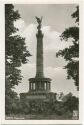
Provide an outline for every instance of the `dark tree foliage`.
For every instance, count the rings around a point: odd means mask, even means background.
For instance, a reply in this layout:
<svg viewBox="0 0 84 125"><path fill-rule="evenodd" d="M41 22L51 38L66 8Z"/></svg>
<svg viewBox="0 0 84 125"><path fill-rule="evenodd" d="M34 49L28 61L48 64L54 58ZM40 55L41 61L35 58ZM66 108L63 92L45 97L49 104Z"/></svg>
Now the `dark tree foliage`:
<svg viewBox="0 0 84 125"><path fill-rule="evenodd" d="M5 7L5 63L6 65L5 72L6 70L5 74L6 78L4 79L6 79L5 84L5 92L6 98L5 96L6 102L6 114L10 114L13 108L13 104L11 103L13 103L17 100L16 97L17 99L17 94L12 90L16 84L17 86L21 81L22 77L21 74L21 70L19 68L21 65L27 63L28 59L26 58L30 56L30 55L29 51L26 48L25 41L26 40L18 35L12 35L18 31L18 29L14 27L14 21L17 21L20 17L20 15L17 10L16 12L14 9L14 6L11 4L6 4Z"/></svg>
<svg viewBox="0 0 84 125"><path fill-rule="evenodd" d="M78 111L79 103L79 102L78 98L72 95L72 93L68 93L67 95L64 95L61 101L56 100L52 101L51 100L49 101L38 100L37 102L37 100L33 100L29 101L25 99L24 101L20 103L22 108L20 109L21 115L22 113L26 115L31 114L33 114L37 116L38 118L38 115L43 115L48 116L49 119L49 115L54 115L58 117L61 116L62 120L63 118L66 119L72 119L73 111L76 110ZM63 96L63 93L62 94Z"/></svg>
<svg viewBox="0 0 84 125"><path fill-rule="evenodd" d="M79 101L78 97L73 96L73 95L68 94L65 96L65 100L63 106L64 104L64 108L65 106L67 111L68 110L72 112L74 111L72 110L78 110L79 108Z"/></svg>
<svg viewBox="0 0 84 125"><path fill-rule="evenodd" d="M63 58L68 62L66 66L65 65L65 69L67 69L67 79L71 79L71 78L73 79L76 86L77 86L77 90L79 90L79 59L78 61L79 55L79 8L77 5L76 10L71 16L77 20L75 22L77 25L78 26L70 27L66 29L65 30L61 35L60 37L62 41L63 40L64 40L68 42L70 38L71 39L73 43L74 44L68 47L70 48L66 48L57 52L56 54L57 58L59 56L65 57Z"/></svg>
<svg viewBox="0 0 84 125"><path fill-rule="evenodd" d="M75 22L79 24L79 6L76 7L77 9L71 16L77 20Z"/></svg>

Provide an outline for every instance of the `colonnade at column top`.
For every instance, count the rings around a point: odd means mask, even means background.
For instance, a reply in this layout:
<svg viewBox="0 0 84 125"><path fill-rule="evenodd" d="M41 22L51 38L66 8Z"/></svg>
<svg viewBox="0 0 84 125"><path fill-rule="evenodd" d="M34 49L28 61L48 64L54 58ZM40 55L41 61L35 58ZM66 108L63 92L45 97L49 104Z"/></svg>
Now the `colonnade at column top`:
<svg viewBox="0 0 84 125"><path fill-rule="evenodd" d="M40 83L42 82L38 83L31 83L33 82L29 83L29 89L30 91L34 90L38 91L42 90L40 91L44 91L48 90L48 92L51 88L50 83L48 82Z"/></svg>

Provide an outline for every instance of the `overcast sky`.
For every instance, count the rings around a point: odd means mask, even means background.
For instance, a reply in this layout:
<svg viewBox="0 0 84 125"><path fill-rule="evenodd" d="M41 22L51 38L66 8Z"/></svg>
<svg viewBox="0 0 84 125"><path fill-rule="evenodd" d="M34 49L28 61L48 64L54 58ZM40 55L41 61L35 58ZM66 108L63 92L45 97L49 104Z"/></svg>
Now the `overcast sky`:
<svg viewBox="0 0 84 125"><path fill-rule="evenodd" d="M15 26L19 28L19 32L17 33L26 38L25 42L27 46L27 48L30 52L33 55L29 58L29 62L21 67L23 77L22 83L19 84L16 88L16 92L20 93L23 92L28 92L29 83L28 80L30 78L35 77L36 73L36 42L37 23L35 19L35 15L36 16L40 17L43 16L42 29L42 31L44 35L43 41L44 55L44 73L45 77L49 77L52 79L51 86L51 91L56 93L63 92L66 94L66 93L71 92L75 95L78 95L78 91L77 93L76 88L74 85L74 81L72 80L67 80L66 78L67 74L65 69L62 68L68 63L61 57L57 58L56 57L56 52L59 50L69 46L73 43L69 42L61 42L59 37L64 30L69 27L75 25L74 23L74 19L71 18L71 14L76 10L76 5L74 4L60 4L41 5L37 4L39 5L30 4L30 5L25 4L20 5L16 4L18 5L14 5L16 10L18 10L21 16L21 19L15 22Z"/></svg>

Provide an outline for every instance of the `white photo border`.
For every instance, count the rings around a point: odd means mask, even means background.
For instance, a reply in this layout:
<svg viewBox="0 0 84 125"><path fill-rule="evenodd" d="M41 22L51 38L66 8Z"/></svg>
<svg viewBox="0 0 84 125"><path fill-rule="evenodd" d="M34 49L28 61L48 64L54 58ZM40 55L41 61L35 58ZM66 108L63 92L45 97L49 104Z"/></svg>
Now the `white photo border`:
<svg viewBox="0 0 84 125"><path fill-rule="evenodd" d="M83 112L81 111L84 111L83 104L83 85L82 85L84 80L83 76L84 72L84 64L83 66L84 62L84 59L83 54L84 50L83 35L84 32L83 31L82 24L83 26L83 18L82 16L84 11L83 10L83 3L84 5L83 1L75 0L44 0L46 1L42 0L17 0L19 1L15 0L3 0L3 2L0 2L0 54L1 52L0 59L0 71L1 69L0 74L1 74L0 77L1 82L0 89L0 96L1 100L0 101L1 101L0 105L1 109L0 109L1 124L27 124L28 125L33 124L31 125L35 124L37 125L37 124L41 125L46 124L79 124L83 123ZM5 12L4 5L7 4L11 4L9 3L16 4L79 4L80 16L80 26L79 24L80 28L80 58L79 56L80 62L80 68L79 72L80 76L79 81L80 85L79 83L79 120L5 120L5 14L4 16Z"/></svg>

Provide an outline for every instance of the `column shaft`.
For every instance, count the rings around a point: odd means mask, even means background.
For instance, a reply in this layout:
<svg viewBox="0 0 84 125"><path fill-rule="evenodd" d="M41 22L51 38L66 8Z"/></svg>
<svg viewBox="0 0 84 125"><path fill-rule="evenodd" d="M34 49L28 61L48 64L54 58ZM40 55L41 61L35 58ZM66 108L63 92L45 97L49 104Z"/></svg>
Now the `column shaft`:
<svg viewBox="0 0 84 125"><path fill-rule="evenodd" d="M43 77L43 34L38 32L37 36L36 34L37 38L37 52L36 65L36 77Z"/></svg>

